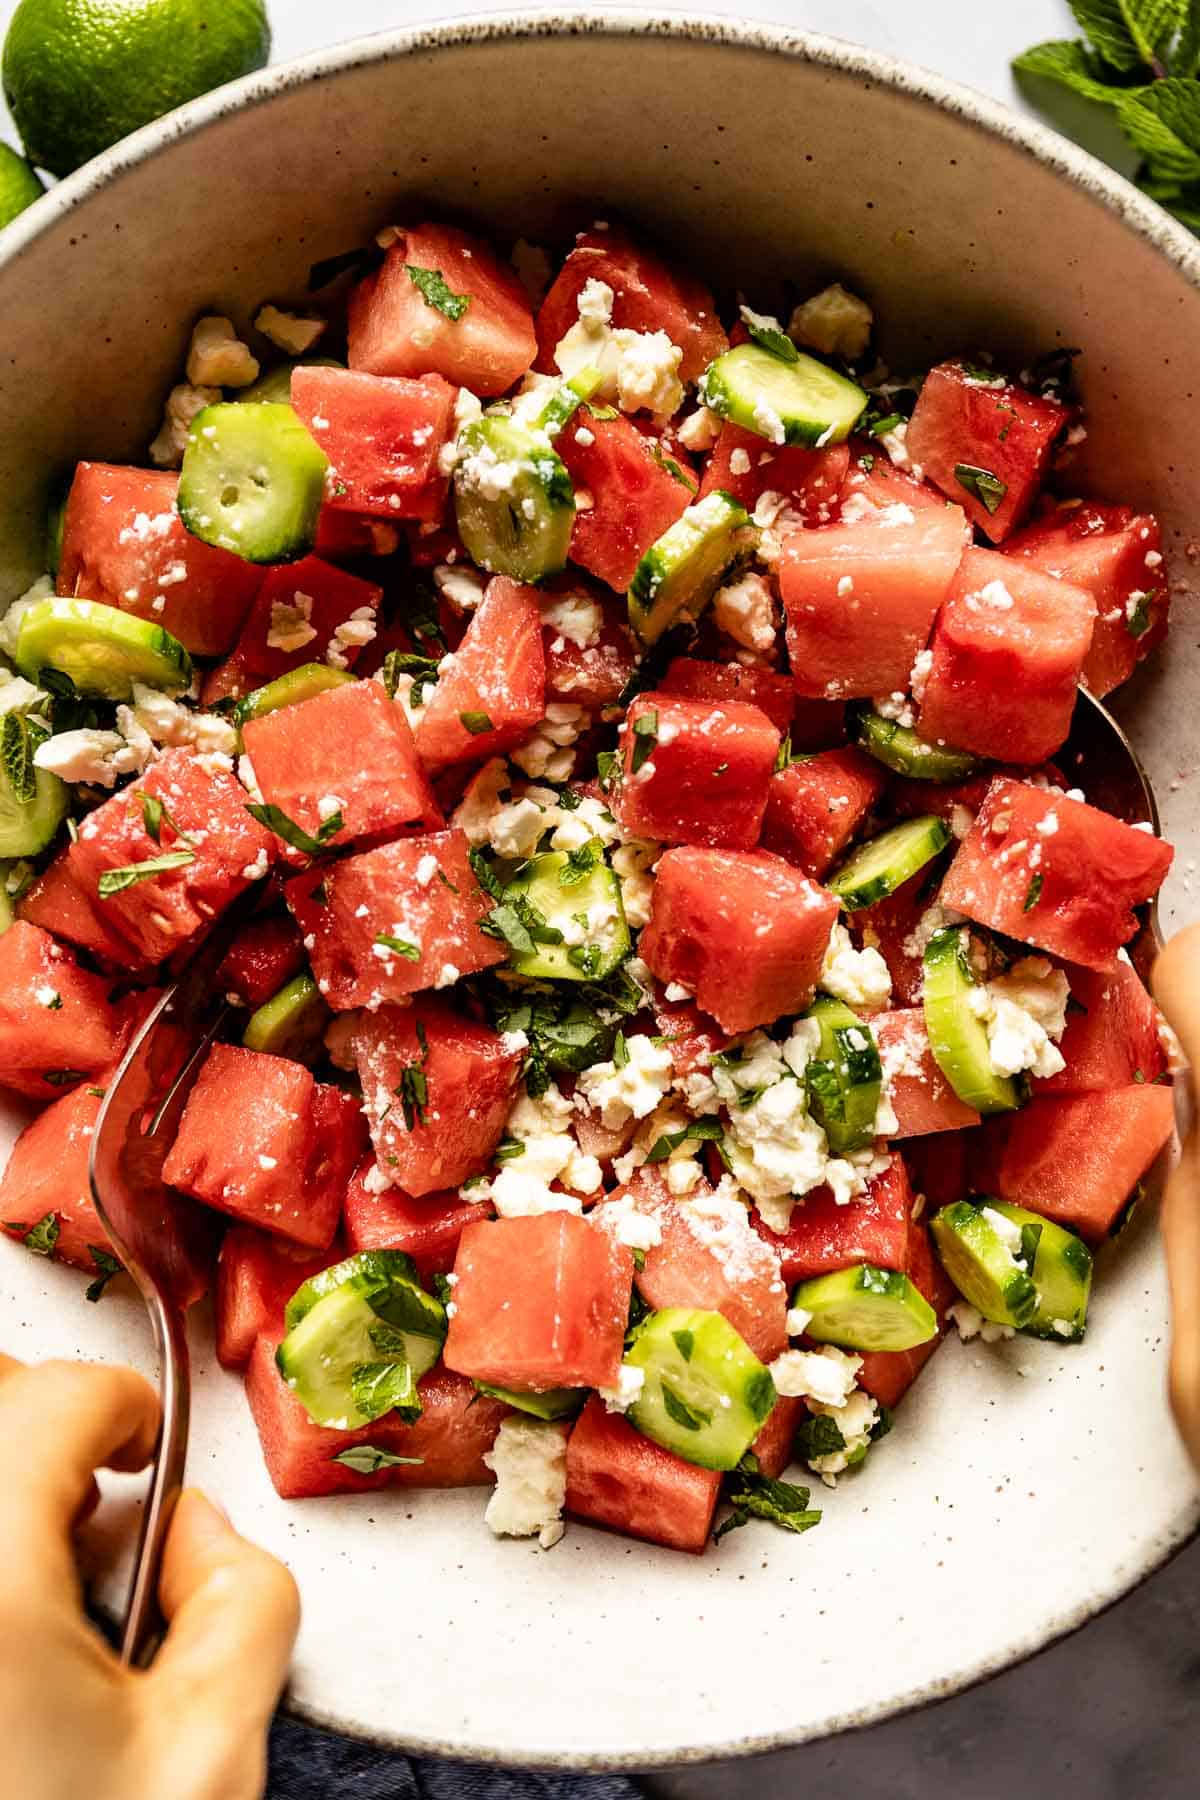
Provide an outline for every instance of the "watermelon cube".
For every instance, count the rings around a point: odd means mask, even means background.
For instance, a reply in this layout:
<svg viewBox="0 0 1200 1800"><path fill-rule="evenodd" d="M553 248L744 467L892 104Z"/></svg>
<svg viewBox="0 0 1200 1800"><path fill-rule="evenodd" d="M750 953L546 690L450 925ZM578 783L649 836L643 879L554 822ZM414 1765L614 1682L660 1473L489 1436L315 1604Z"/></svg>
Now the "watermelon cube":
<svg viewBox="0 0 1200 1800"><path fill-rule="evenodd" d="M838 910L837 899L772 853L683 847L666 851L657 866L651 917L640 940L640 955L660 981L686 986L698 1005L732 1035L803 1010L811 1002Z"/></svg>
<svg viewBox="0 0 1200 1800"><path fill-rule="evenodd" d="M491 1384L518 1390L613 1386L617 1381L631 1296L633 1268L632 1253L582 1217L565 1211L477 1222L464 1228L455 1261L454 1309L444 1349L446 1367Z"/></svg>
<svg viewBox="0 0 1200 1800"><path fill-rule="evenodd" d="M755 1229L777 1258L783 1281L789 1285L867 1261L881 1268L907 1272L911 1258L913 1196L902 1157L893 1154L886 1169L872 1179L864 1197L839 1206L828 1186L815 1189L795 1204L787 1233L776 1233L754 1212Z"/></svg>
<svg viewBox="0 0 1200 1800"><path fill-rule="evenodd" d="M196 944L226 907L268 871L279 841L247 813L246 792L232 772L205 766L185 748L167 750L147 770L138 784L119 791L88 815L68 853L68 867L85 895L94 900L106 927L126 940L125 966L137 968L155 964ZM177 832L187 837L192 860L105 897L98 894L102 874L154 859L176 845L167 827L159 844L147 832L142 795L161 800Z"/></svg>
<svg viewBox="0 0 1200 1800"><path fill-rule="evenodd" d="M573 571L566 576L551 579L539 587L546 622L543 627L546 699L576 704L592 712L616 703L633 673L638 655L625 607ZM571 636L564 629L562 602L576 599L600 612L598 635L591 641L590 633L576 628Z"/></svg>
<svg viewBox="0 0 1200 1800"><path fill-rule="evenodd" d="M736 701L714 702L676 698L652 691L635 698L617 735L621 746L621 779L611 806L626 835L676 844L705 845L747 851L757 843L780 742L780 733L760 709Z"/></svg>
<svg viewBox="0 0 1200 1800"><path fill-rule="evenodd" d="M945 510L946 497L930 484L893 464L887 456L881 454L879 444L875 439L858 437L850 440L850 466L840 497L838 516L844 524L873 518L876 522L899 504L917 512L927 509ZM964 518L964 542L971 542L972 533Z"/></svg>
<svg viewBox="0 0 1200 1800"><path fill-rule="evenodd" d="M544 716L545 674L541 611L536 591L500 576L492 578L457 650L442 663L437 685L427 692L416 730L416 747L427 766L435 770L450 764L479 762L519 743Z"/></svg>
<svg viewBox="0 0 1200 1800"><path fill-rule="evenodd" d="M437 373L416 379L389 377L335 368L299 365L293 372L290 401L330 461L326 482L326 507L355 515L432 520L440 519L448 490L448 476L439 472L439 453L454 432L455 389Z"/></svg>
<svg viewBox="0 0 1200 1800"><path fill-rule="evenodd" d="M933 622L961 560L965 543L963 514L958 507L919 508L899 502L876 515L868 509L852 522L792 532L785 539L780 571L781 592L787 616L787 642L797 693L811 698L837 700L907 691L916 654L925 646Z"/></svg>
<svg viewBox="0 0 1200 1800"><path fill-rule="evenodd" d="M109 1001L109 981L79 968L73 953L38 926L18 919L0 937L0 1084L45 1102L109 1064L117 1053L117 1020Z"/></svg>
<svg viewBox="0 0 1200 1800"><path fill-rule="evenodd" d="M655 998L654 1011L658 1032L663 1034L670 1052L675 1076L681 1078L710 1068L713 1056L727 1044L729 1035L690 1001L668 1001L659 993Z"/></svg>
<svg viewBox="0 0 1200 1800"><path fill-rule="evenodd" d="M402 528L379 519L343 512L326 502L320 507L313 549L317 556L336 562L363 556L389 556L399 549L402 538Z"/></svg>
<svg viewBox="0 0 1200 1800"><path fill-rule="evenodd" d="M1071 996L1066 1028L1058 1047L1067 1065L1055 1076L1035 1083L1037 1093L1069 1093L1110 1090L1136 1083L1153 1083L1166 1068L1166 1059L1161 1041L1157 1008L1128 958L1121 953L1114 969L1105 973L1071 966L1067 970Z"/></svg>
<svg viewBox="0 0 1200 1800"><path fill-rule="evenodd" d="M836 511L849 468L850 450L844 442L818 451L795 446L776 447L765 441L762 436L726 421L707 463L699 493L701 499L717 489L728 493L753 515L762 495L780 496L808 527L827 523Z"/></svg>
<svg viewBox="0 0 1200 1800"><path fill-rule="evenodd" d="M663 1546L700 1554L708 1542L721 1483L720 1473L693 1466L639 1433L619 1414L609 1413L599 1395L591 1396L575 1424L567 1443L566 1511L579 1519Z"/></svg>
<svg viewBox="0 0 1200 1800"><path fill-rule="evenodd" d="M885 791L886 777L879 764L854 747L827 751L792 763L771 776L762 831L762 845L817 880L835 863Z"/></svg>
<svg viewBox="0 0 1200 1800"><path fill-rule="evenodd" d="M33 881L17 905L17 916L88 952L104 966L135 967L137 961L131 947L120 934L107 925L102 911L109 903L99 900L93 883L90 894L80 885L67 847Z"/></svg>
<svg viewBox="0 0 1200 1800"><path fill-rule="evenodd" d="M347 314L349 367L379 376L420 377L431 371L484 397L502 394L531 366L538 343L525 291L512 268L497 257L485 241L446 224L427 223L397 233L380 268L358 284L351 295ZM439 305L439 288L451 297Z"/></svg>
<svg viewBox="0 0 1200 1800"><path fill-rule="evenodd" d="M656 255L619 229L594 227L577 235L574 247L543 300L537 318L537 369L555 372L554 349L577 321L579 295L589 279L606 284L613 292L611 323L615 328L647 333L662 331L683 353L679 371L681 381L694 383L707 365L729 346L708 289L685 271L668 268Z"/></svg>
<svg viewBox="0 0 1200 1800"><path fill-rule="evenodd" d="M870 1024L879 1048L887 1093L898 1123L886 1134L894 1140L968 1128L979 1123L980 1114L960 1100L934 1060L928 1038L923 1008L906 1008L873 1015Z"/></svg>
<svg viewBox="0 0 1200 1800"><path fill-rule="evenodd" d="M470 865L468 840L461 831L451 830L399 840L343 859L325 873L320 867L289 884L286 896L302 928L318 988L335 1011L397 1001L419 991L452 985L461 977L506 961L506 946L480 929L493 904L478 884Z"/></svg>
<svg viewBox="0 0 1200 1800"><path fill-rule="evenodd" d="M660 683L659 692L691 699L723 703L733 701L755 706L764 713L781 734L788 733L794 719L795 695L791 677L767 668L745 667L733 661L711 661L689 656L673 658Z"/></svg>
<svg viewBox="0 0 1200 1800"><path fill-rule="evenodd" d="M507 1047L500 1035L427 996L410 1006L382 1008L360 1014L354 1036L354 1049L379 1168L386 1181L417 1197L456 1187L482 1171L499 1141L516 1096L523 1049ZM405 1071L418 1069L425 1079L417 1084Z"/></svg>
<svg viewBox="0 0 1200 1800"><path fill-rule="evenodd" d="M422 1411L416 1422L406 1425L395 1411L351 1432L316 1425L278 1372L275 1362L276 1341L266 1334L256 1341L246 1372L246 1395L261 1441L268 1474L279 1495L288 1500L366 1491L380 1487L447 1488L488 1485L494 1478L483 1460L510 1408L478 1392L473 1383L439 1366L417 1384ZM365 1443L399 1456L415 1459L366 1476L334 1459L346 1450Z"/></svg>
<svg viewBox="0 0 1200 1800"><path fill-rule="evenodd" d="M627 591L642 555L679 518L694 496L689 485L675 476L655 454L656 444L624 417L575 417L557 437L554 445L575 486L577 510L570 543L570 560L619 592Z"/></svg>
<svg viewBox="0 0 1200 1800"><path fill-rule="evenodd" d="M803 1399L780 1395L750 1450L758 1462L761 1473L771 1479L779 1479L795 1458L795 1438L801 1421L807 1410Z"/></svg>
<svg viewBox="0 0 1200 1800"><path fill-rule="evenodd" d="M996 779L968 836L961 845L943 884L942 903L991 928L1098 971L1114 969L1119 948L1136 934L1138 923L1133 908L1156 894L1173 860L1173 850L1150 833L1137 829L1092 806L1020 782Z"/></svg>
<svg viewBox="0 0 1200 1800"><path fill-rule="evenodd" d="M346 1191L343 1218L346 1241L350 1252L381 1249L402 1251L411 1256L423 1281L452 1269L461 1233L467 1224L491 1216L490 1205L462 1200L456 1191L412 1196L395 1186L379 1191L370 1176L376 1162L369 1155L354 1174Z"/></svg>
<svg viewBox="0 0 1200 1800"><path fill-rule="evenodd" d="M214 983L219 991L236 996L240 1003L253 1009L261 1006L303 969L306 959L299 932L292 918L273 914L249 921L238 933L218 968Z"/></svg>
<svg viewBox="0 0 1200 1800"><path fill-rule="evenodd" d="M914 1194L924 1199L923 1213L929 1217L945 1206L966 1198L973 1190L974 1163L977 1152L978 1134L973 1131L959 1131L909 1138L900 1147L907 1168L910 1185Z"/></svg>
<svg viewBox="0 0 1200 1800"><path fill-rule="evenodd" d="M364 644L372 640L382 589L314 555L267 570L231 654L206 676L202 695L205 706L226 698L242 696L303 665L323 661L343 670L353 666Z"/></svg>
<svg viewBox="0 0 1200 1800"><path fill-rule="evenodd" d="M1096 605L1088 592L990 550L968 549L935 622L930 665L921 687L918 729L927 742L951 744L989 758L1020 764L1039 764L1061 747L1069 733L1078 684L1093 631Z"/></svg>
<svg viewBox="0 0 1200 1800"><path fill-rule="evenodd" d="M906 433L908 456L941 491L964 509L971 521L993 544L1003 541L1030 510L1049 469L1056 443L1070 417L1070 408L1055 399L1032 393L999 375L955 360L934 367L926 376Z"/></svg>
<svg viewBox="0 0 1200 1800"><path fill-rule="evenodd" d="M245 1368L257 1340L265 1334L277 1341L284 1333L284 1307L302 1283L338 1259L332 1247L318 1254L248 1225L233 1225L224 1235L218 1260L214 1302L215 1341L218 1360L227 1369Z"/></svg>
<svg viewBox="0 0 1200 1800"><path fill-rule="evenodd" d="M342 846L359 839L392 837L435 828L442 823L441 813L417 755L413 735L403 711L378 682L366 681L327 689L299 705L284 708L244 724L243 737L264 800L278 807L313 837L334 811L341 814L344 826L328 841Z"/></svg>
<svg viewBox="0 0 1200 1800"><path fill-rule="evenodd" d="M49 1213L54 1213L60 1230L53 1250L56 1259L96 1275L99 1267L89 1247L113 1254L110 1240L96 1213L90 1189L88 1172L91 1142L103 1100L103 1087L87 1084L54 1101L25 1127L14 1145L0 1181L0 1229L20 1240Z"/></svg>
<svg viewBox="0 0 1200 1800"><path fill-rule="evenodd" d="M1017 1113L987 1121L982 1137L982 1174L989 1192L1063 1224L1094 1243L1107 1235L1137 1185L1172 1138L1175 1123L1174 1096L1168 1086L1137 1084L1114 1090L1035 1098Z"/></svg>
<svg viewBox="0 0 1200 1800"><path fill-rule="evenodd" d="M365 1145L366 1129L356 1102L341 1090L316 1083L307 1069L290 1060L219 1043L211 1048L185 1106L176 1138L163 1166L164 1181L212 1207L306 1246L324 1250L331 1243L338 1224L345 1187Z"/></svg>
<svg viewBox="0 0 1200 1800"><path fill-rule="evenodd" d="M1131 508L1070 500L1061 502L1005 543L1005 554L1027 559L1040 569L1089 593L1097 609L1095 628L1083 669L1083 681L1100 698L1129 678L1137 664L1166 636L1170 599L1158 523L1152 515L1134 513Z"/></svg>
<svg viewBox="0 0 1200 1800"><path fill-rule="evenodd" d="M167 629L195 655L218 655L228 651L263 580L262 569L225 550L210 546L186 531L176 512L178 474L83 461L78 465L67 502L57 580L57 592L103 602Z"/></svg>

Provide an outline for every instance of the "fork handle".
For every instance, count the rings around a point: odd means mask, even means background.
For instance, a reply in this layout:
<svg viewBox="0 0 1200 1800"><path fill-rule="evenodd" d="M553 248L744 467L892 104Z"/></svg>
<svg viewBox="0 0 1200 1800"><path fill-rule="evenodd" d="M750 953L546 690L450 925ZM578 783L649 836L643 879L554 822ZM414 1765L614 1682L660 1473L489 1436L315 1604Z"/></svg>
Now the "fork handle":
<svg viewBox="0 0 1200 1800"><path fill-rule="evenodd" d="M144 1507L121 1641L121 1661L143 1669L152 1661L164 1634L165 1624L159 1602L159 1579L167 1535L183 1483L190 1407L190 1362L184 1317L177 1307L164 1304L157 1294L147 1296L159 1358L161 1421L149 1490Z"/></svg>

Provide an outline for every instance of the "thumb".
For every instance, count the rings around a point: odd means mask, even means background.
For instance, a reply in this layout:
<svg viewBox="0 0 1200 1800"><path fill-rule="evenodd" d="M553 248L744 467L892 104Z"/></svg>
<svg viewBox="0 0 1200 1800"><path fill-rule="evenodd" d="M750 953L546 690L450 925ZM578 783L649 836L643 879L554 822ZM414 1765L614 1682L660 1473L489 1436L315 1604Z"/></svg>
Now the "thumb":
<svg viewBox="0 0 1200 1800"><path fill-rule="evenodd" d="M1193 1127L1184 1142L1180 1161L1167 1182L1162 1211L1162 1230L1167 1256L1172 1302L1173 1326L1170 1379L1171 1398L1176 1420L1194 1461L1200 1468L1200 1142ZM1200 1069L1200 926L1194 926L1177 935L1158 958L1153 971L1154 991L1194 1070Z"/></svg>
<svg viewBox="0 0 1200 1800"><path fill-rule="evenodd" d="M1157 958L1152 971L1152 985L1155 997L1180 1040L1189 1062L1200 1069L1200 925L1193 925L1174 936Z"/></svg>

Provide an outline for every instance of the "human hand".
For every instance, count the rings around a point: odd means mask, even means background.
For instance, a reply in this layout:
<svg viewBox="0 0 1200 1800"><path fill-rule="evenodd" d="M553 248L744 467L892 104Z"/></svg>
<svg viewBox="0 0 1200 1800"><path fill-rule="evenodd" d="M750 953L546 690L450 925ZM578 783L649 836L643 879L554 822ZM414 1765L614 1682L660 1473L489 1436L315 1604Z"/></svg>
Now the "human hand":
<svg viewBox="0 0 1200 1800"><path fill-rule="evenodd" d="M1163 1200L1162 1229L1167 1253L1173 1320L1169 1394L1176 1422L1192 1459L1200 1469L1200 1133L1195 1124L1183 1144L1180 1162L1168 1180ZM1178 1037L1193 1071L1200 1071L1200 925L1194 925L1173 938L1154 965L1152 981L1155 996Z"/></svg>
<svg viewBox="0 0 1200 1800"><path fill-rule="evenodd" d="M134 1471L147 1465L158 1426L158 1399L147 1381L128 1368L56 1361L30 1368L0 1354L0 1540L8 1547L0 1593L0 1640L6 1645L4 1791L25 1800L201 1800L259 1800L265 1780L265 1732L287 1669L300 1615L296 1585L282 1563L245 1540L195 1489L182 1495L170 1527L159 1591L168 1631L154 1664L146 1671L126 1669L85 1619L71 1531L95 1503L94 1469Z"/></svg>

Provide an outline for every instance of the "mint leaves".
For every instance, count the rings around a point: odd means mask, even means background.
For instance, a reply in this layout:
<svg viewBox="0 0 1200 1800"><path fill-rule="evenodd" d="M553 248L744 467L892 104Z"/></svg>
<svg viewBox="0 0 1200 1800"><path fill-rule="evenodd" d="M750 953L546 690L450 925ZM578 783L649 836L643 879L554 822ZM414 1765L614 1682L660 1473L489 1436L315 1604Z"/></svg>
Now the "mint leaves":
<svg viewBox="0 0 1200 1800"><path fill-rule="evenodd" d="M714 1533L714 1541L718 1541L728 1533L745 1525L753 1518L764 1519L794 1533L802 1533L818 1524L822 1516L820 1510L809 1509L810 1488L795 1485L763 1475L753 1454L748 1452L732 1473L726 1497L733 1510Z"/></svg>
<svg viewBox="0 0 1200 1800"><path fill-rule="evenodd" d="M442 271L405 263L406 272L428 306L440 312L453 322L458 322L468 310L472 296L454 293L446 282Z"/></svg>
<svg viewBox="0 0 1200 1800"><path fill-rule="evenodd" d="M1070 0L1071 9L1085 39L1052 41L1037 45L1013 60L1016 74L1047 79L1093 102L1112 108L1117 126L1142 159L1136 176L1139 186L1189 227L1200 231L1200 8L1186 0Z"/></svg>

